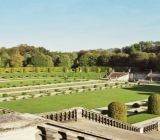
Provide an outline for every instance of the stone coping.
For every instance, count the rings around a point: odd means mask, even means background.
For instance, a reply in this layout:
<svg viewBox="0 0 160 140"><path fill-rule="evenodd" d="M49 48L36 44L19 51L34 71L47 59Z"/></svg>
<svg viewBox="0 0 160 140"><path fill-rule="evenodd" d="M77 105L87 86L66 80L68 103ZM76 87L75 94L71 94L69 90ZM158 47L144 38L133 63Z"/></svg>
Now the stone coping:
<svg viewBox="0 0 160 140"><path fill-rule="evenodd" d="M154 118L140 122L133 124L131 125L138 127L144 127L151 124L158 122L159 124L160 120L160 117L155 117L157 118Z"/></svg>
<svg viewBox="0 0 160 140"><path fill-rule="evenodd" d="M23 113L11 112L13 113L4 114L0 116L0 132L8 131L12 130L25 128L30 126L34 126L40 123L45 122L45 119L42 118L38 116L26 113L22 114Z"/></svg>

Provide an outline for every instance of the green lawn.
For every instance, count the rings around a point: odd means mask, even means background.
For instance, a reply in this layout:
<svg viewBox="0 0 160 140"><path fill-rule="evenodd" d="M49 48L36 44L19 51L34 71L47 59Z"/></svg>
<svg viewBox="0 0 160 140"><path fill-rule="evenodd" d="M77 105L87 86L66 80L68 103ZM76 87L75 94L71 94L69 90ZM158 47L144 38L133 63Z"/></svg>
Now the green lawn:
<svg viewBox="0 0 160 140"><path fill-rule="evenodd" d="M150 119L157 117L160 117L159 115L150 114L146 113L142 113L134 115L128 117L128 123L132 124L136 123Z"/></svg>
<svg viewBox="0 0 160 140"><path fill-rule="evenodd" d="M128 102L146 98L152 93L160 91L160 86L156 86L152 85L153 86L138 86L134 88L122 89L111 89L99 91L82 93L72 94L67 95L51 96L33 99L24 100L20 100L0 103L0 106L12 109L21 112L37 113L44 112L53 111L72 107L76 107L80 106L85 107L90 109L92 108L103 107L110 103L110 102L115 101Z"/></svg>

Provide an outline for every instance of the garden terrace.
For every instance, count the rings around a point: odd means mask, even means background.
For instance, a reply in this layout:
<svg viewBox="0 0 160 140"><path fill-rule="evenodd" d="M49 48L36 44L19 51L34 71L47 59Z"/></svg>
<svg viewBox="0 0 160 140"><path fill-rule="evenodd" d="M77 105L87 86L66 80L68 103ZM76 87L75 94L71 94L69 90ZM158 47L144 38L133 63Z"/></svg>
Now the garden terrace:
<svg viewBox="0 0 160 140"><path fill-rule="evenodd" d="M125 83L111 83L99 80L93 80L89 81L77 82L70 83L56 84L39 86L32 86L22 87L8 88L0 89L1 94L0 94L2 98L1 101L15 99L15 97L21 96L25 98L27 98L35 96L44 96L53 95L62 94L73 93L82 92L90 90L102 90L102 89L118 87L122 86L135 85L133 84L128 84L122 85Z"/></svg>
<svg viewBox="0 0 160 140"><path fill-rule="evenodd" d="M68 95L63 94L60 96L49 96L40 98L36 98L24 100L15 100L7 102L2 102L1 101L0 106L7 108L9 108L19 112L39 113L43 112L54 111L72 107L81 106L90 109L98 108L106 106L113 101L118 101L123 102L125 103L144 99L148 98L148 96L156 92L160 91L160 85L140 85L142 86L137 86L125 88L111 88L103 90L92 91L88 91L80 93L74 94L66 94Z"/></svg>

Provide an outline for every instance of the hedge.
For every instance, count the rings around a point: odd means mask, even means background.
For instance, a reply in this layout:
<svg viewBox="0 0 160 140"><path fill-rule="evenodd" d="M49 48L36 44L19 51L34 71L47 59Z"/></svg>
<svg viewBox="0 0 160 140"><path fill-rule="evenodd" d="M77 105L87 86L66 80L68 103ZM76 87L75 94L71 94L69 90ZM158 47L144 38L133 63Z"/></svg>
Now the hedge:
<svg viewBox="0 0 160 140"><path fill-rule="evenodd" d="M112 68L110 67L104 67L90 66L91 67L88 66L86 67L79 67L75 70L81 72L98 72L96 73L102 72L106 72L110 73L112 70Z"/></svg>
<svg viewBox="0 0 160 140"><path fill-rule="evenodd" d="M90 67L78 67L75 69L70 70L72 69L68 67L37 67L29 66L31 67L26 67L10 68L0 68L0 74L7 73L24 73L37 72L35 73L44 72L69 72L73 70L73 71L78 72L98 72L96 73L105 72L109 73L113 70L112 69L111 67L98 67L94 66Z"/></svg>

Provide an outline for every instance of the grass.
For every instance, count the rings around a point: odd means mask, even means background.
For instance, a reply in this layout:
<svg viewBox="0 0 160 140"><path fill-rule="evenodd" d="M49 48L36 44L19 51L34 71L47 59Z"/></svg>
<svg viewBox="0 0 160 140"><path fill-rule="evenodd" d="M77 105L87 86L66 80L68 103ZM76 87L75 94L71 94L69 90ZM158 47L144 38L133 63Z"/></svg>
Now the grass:
<svg viewBox="0 0 160 140"><path fill-rule="evenodd" d="M141 114L132 115L128 117L128 123L132 124L136 123L150 119L157 117L160 117L159 115L150 114L146 113L139 113Z"/></svg>
<svg viewBox="0 0 160 140"><path fill-rule="evenodd" d="M54 96L50 96L46 97L33 99L21 100L5 102L0 103L0 106L7 108L9 108L20 112L37 113L43 112L54 111L64 109L66 108L77 107L79 106L91 109L94 108L107 106L110 102L114 101L129 102L148 98L149 95L155 92L160 91L160 86L156 86L156 88L153 84L152 86L138 86L134 88L118 89L111 89L99 91L81 93L65 95Z"/></svg>

